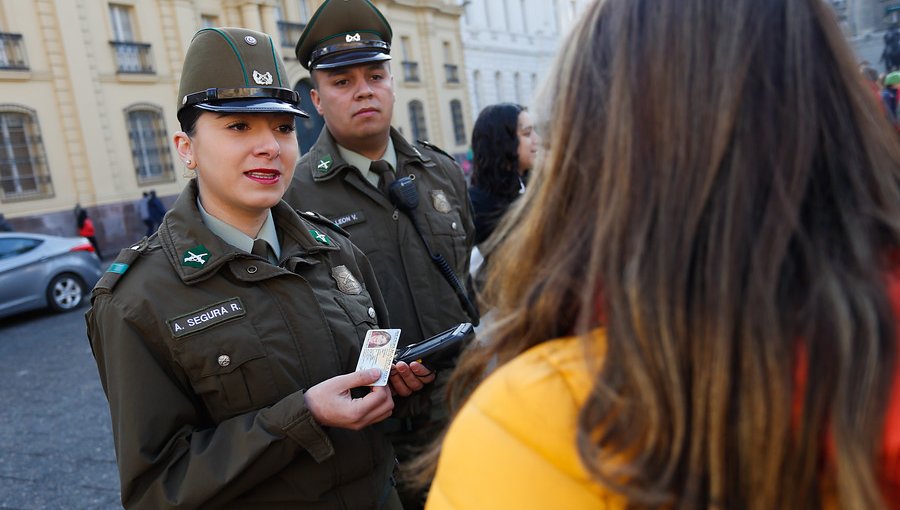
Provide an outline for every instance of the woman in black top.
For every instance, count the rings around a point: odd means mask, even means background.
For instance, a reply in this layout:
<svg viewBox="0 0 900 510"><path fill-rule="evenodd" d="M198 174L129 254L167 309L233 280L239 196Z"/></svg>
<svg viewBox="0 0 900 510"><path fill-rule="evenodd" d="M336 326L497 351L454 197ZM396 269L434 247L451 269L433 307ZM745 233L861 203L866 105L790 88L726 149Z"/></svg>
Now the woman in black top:
<svg viewBox="0 0 900 510"><path fill-rule="evenodd" d="M480 245L488 238L509 206L524 190L527 173L533 165L541 138L535 132L529 113L520 105L512 103L500 103L483 108L475 123L472 136L473 170L469 195L474 209L476 233L475 244Z"/></svg>

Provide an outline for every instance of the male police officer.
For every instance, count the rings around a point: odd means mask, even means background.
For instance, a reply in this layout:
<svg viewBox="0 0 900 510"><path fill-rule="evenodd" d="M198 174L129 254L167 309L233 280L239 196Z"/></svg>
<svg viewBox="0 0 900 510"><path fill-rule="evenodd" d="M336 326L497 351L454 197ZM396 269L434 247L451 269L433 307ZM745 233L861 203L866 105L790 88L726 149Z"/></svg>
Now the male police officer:
<svg viewBox="0 0 900 510"><path fill-rule="evenodd" d="M453 159L432 145L420 141L420 147L411 146L391 125L395 94L389 61L392 29L381 13L367 0L326 0L311 19L296 45L297 59L310 71L314 87L310 95L317 112L324 117L325 127L314 146L302 157L285 200L297 209L318 211L349 232L352 240L368 256L386 301L390 327L401 329L400 346L426 339L461 322L477 322L477 314L458 280L466 280L475 231L463 174ZM417 191L420 203L411 211L394 205L387 190L393 179L414 178L408 185ZM431 258L439 256L446 262L443 273ZM395 439L402 462L404 449ZM399 434L408 440L410 429ZM408 429L421 427L406 422Z"/></svg>

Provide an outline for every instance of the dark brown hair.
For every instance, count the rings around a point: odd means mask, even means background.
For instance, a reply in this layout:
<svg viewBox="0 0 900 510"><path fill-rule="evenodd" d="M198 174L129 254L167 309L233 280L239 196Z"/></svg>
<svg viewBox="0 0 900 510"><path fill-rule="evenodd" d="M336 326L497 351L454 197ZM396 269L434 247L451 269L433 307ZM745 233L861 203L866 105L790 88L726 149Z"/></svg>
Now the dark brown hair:
<svg viewBox="0 0 900 510"><path fill-rule="evenodd" d="M819 0L605 0L591 4L562 48L544 92L545 156L525 194L502 224L486 290L498 316L481 349L469 351L460 361L449 391L452 409L458 409L492 365L505 362L533 346L559 336L580 335L596 371L595 384L580 413L578 437L582 459L597 481L626 496L633 507L722 508L813 508L832 496L845 508L883 507L876 466L895 349L894 324L885 289L886 258L898 245L900 146L859 78L857 66L828 6ZM601 359L596 336L589 332L605 325L607 350ZM834 456L824 455L826 438L833 440Z"/></svg>

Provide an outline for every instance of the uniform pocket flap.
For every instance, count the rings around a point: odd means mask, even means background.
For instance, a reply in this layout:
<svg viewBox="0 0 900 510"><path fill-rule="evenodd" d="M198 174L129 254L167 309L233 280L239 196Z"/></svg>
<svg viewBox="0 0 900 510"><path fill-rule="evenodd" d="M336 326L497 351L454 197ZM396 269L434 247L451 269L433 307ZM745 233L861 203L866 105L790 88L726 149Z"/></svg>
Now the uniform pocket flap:
<svg viewBox="0 0 900 510"><path fill-rule="evenodd" d="M355 325L366 323L370 324L374 326L377 318L375 310L371 303L368 295L362 294L358 296L336 296L335 299L348 315Z"/></svg>
<svg viewBox="0 0 900 510"><path fill-rule="evenodd" d="M442 235L458 237L465 237L465 232L459 214L454 211L446 213L426 212L425 215L431 232L436 235Z"/></svg>

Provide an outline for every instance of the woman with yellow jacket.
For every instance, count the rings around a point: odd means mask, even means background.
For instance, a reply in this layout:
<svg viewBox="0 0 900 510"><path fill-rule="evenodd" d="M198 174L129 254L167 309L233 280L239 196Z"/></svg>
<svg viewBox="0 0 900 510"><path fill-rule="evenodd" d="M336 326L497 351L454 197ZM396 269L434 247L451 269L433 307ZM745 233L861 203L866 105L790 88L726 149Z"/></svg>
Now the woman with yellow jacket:
<svg viewBox="0 0 900 510"><path fill-rule="evenodd" d="M445 436L427 509L538 508L896 508L900 507L900 386L898 348L900 305L900 149L857 75L853 56L828 5L821 0L602 0L591 4L561 50L545 92L546 152L525 195L502 225L487 288L498 315L482 349L468 352L457 368L449 396L458 413Z"/></svg>

